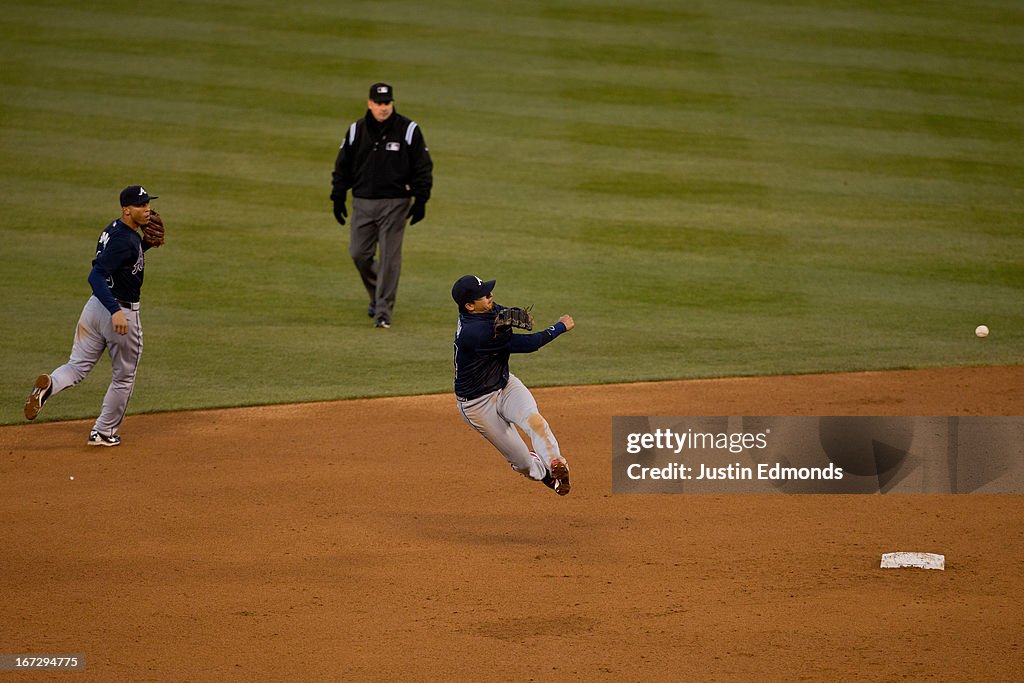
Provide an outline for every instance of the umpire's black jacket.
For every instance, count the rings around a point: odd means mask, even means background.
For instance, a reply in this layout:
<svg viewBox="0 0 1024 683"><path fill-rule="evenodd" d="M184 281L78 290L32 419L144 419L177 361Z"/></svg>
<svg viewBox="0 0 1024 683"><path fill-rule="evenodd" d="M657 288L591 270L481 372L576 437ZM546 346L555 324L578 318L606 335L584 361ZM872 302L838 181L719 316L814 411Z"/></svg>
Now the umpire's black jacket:
<svg viewBox="0 0 1024 683"><path fill-rule="evenodd" d="M331 200L344 200L347 190L351 189L354 197L370 199L396 198L414 196L423 203L429 198L432 186L432 161L421 130L415 122L395 112L383 123L378 123L368 109L364 117L352 124L339 149L332 178Z"/></svg>

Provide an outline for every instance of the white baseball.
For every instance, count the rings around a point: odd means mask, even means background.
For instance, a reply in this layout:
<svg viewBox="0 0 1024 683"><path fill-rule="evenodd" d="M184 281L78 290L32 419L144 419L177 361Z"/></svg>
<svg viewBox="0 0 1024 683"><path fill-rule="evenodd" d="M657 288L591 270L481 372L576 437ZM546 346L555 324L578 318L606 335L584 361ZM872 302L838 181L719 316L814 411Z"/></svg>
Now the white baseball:
<svg viewBox="0 0 1024 683"><path fill-rule="evenodd" d="M976 328L975 333L977 337L982 338L987 337L989 333L989 328L985 325L980 325Z"/></svg>

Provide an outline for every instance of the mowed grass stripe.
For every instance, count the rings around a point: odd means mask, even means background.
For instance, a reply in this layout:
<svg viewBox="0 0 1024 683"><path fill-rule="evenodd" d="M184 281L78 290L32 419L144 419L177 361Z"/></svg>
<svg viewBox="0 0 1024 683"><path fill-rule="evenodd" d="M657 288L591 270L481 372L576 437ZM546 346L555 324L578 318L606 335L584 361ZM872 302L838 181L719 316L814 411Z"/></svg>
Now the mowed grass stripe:
<svg viewBox="0 0 1024 683"><path fill-rule="evenodd" d="M623 190L617 170L610 169L603 177L593 170L582 180L566 181L570 188L607 195L625 191L633 193L637 199L664 197L670 197L675 200L684 199L689 195L704 202L713 201L717 195L726 200L736 197L740 201L747 199L755 201L772 185L768 183L752 184L685 176L634 172L631 177L637 186ZM917 188L906 183L896 186L886 175L877 173L863 178L856 188L836 191L836 187L856 177L847 173L836 175L835 181L829 182L826 174L818 173L814 177L822 191L848 195L866 193L879 197L884 196L891 188L897 192L899 201L927 200L931 196L944 194L948 189L942 180L920 180ZM222 171L221 177L232 177L258 182L267 174L250 155L239 153L226 153L222 155L207 155L205 161L210 164L232 168L231 172ZM307 162L291 168L277 164L274 183L303 185L320 174L317 167ZM104 141L78 147L75 151L84 162L105 151L116 158L120 147L116 142ZM36 142L23 137L23 143L7 145L11 152L27 155L32 152ZM975 197L980 199L989 185L975 187ZM816 191L805 186L801 190L788 193L799 200L799 193ZM784 177L775 187L790 188ZM534 181L541 185L548 185L549 178ZM765 178L781 178L777 175L764 173ZM62 136L51 136L57 143L61 142ZM531 178L521 178L518 182L529 183ZM510 180L506 174L501 180Z"/></svg>
<svg viewBox="0 0 1024 683"><path fill-rule="evenodd" d="M263 95L259 90L249 93L244 93L240 94L230 88L217 89L218 96L230 101L238 101L241 105L245 104L247 98L258 98ZM979 119L965 119L961 127L964 128L971 126L978 128ZM1005 130L995 130L989 136L994 138L997 137L1005 132ZM852 117L858 117L859 113L854 111L849 115ZM1019 134L1019 127L1014 127L1012 131ZM912 121L911 123L903 125L913 125ZM184 84L187 88L188 83ZM943 128L939 126L935 128ZM95 84L88 84L92 86ZM955 132L950 134L956 134Z"/></svg>
<svg viewBox="0 0 1024 683"><path fill-rule="evenodd" d="M896 176L911 176L953 170L955 176L965 181L973 179L992 185L1019 187L1022 168L1020 163L992 162L992 153L1005 148L1005 144L975 145L961 152L987 159L983 162L949 156L949 148L928 147L922 155L865 154L861 147L865 145L866 134L850 135L850 151L842 156L836 156L837 147L823 152L819 146L799 145L804 139L833 139L836 132L818 127L813 137L805 127L800 138L790 138L786 147L787 155L799 157L811 169L884 171ZM166 144L198 142L197 149L228 152L244 149L254 133L260 136L260 153L272 153L276 159L308 159L311 154L327 154L322 143L323 129L342 128L337 122L326 118L313 120L293 134L286 133L280 127L261 121L248 121L231 116L233 111L243 114L241 109L221 112L231 122L225 126L184 128L171 122L176 116L162 107L146 107L142 113L161 112L162 122L149 122L157 139ZM114 141L124 134L117 129L117 118L93 116L91 121L82 121L82 111L71 121L72 111L79 108L65 101L63 108L70 120L61 121L55 116L40 116L37 110L8 107L7 121L12 128L18 125L29 126L41 135L53 137L53 130L65 130L72 125L84 125L98 130L96 138ZM601 154L588 146L566 153L567 163L584 156L595 166L608 168L613 174L619 167L620 162L634 158L643 163L652 163L636 150L606 154L602 164ZM506 148L503 153L524 156L534 153L527 144ZM661 150L660 157L667 168L679 162L677 154ZM720 138L703 136L708 147L721 153L723 145ZM542 137L557 140L559 124L552 119L550 129ZM622 130L619 145L625 145L632 137L632 131ZM589 140L587 145L608 145L606 137ZM122 109L109 103L95 107L109 112ZM750 155L737 152L730 158L741 159ZM550 151L546 142L534 148ZM112 103L130 104L128 97ZM870 130L878 130L882 124L877 121ZM735 147L742 151L742 141L737 140ZM719 153L715 159L731 159ZM910 138L901 135L901 139L905 145ZM874 145L880 149L887 147L879 142ZM931 154L947 154L937 158Z"/></svg>
<svg viewBox="0 0 1024 683"><path fill-rule="evenodd" d="M216 55L218 65L226 67L253 67L253 48L263 57L257 63L275 64L280 68L303 68L313 74L330 73L330 64L337 64L336 44L340 39L353 54L387 52L387 61L397 64L418 65L459 64L471 70L483 55L490 62L510 53L534 68L576 63L588 69L598 64L638 65L652 61L689 62L716 58L712 50L679 48L679 27L663 33L659 42L652 34L624 36L618 26L609 26L602 32L567 24L562 30L534 36L516 29L521 20L513 15L499 25L477 24L461 10L448 18L413 11L403 15L388 9L376 19L354 20L350 14L332 23L314 22L308 27L288 30L286 26L254 26L246 15L227 21L190 22L167 16L151 16L160 22L159 36L162 41L173 39L173 44L161 45L159 55L188 57L202 50ZM61 46L71 49L103 49L144 59L153 57L152 44L138 44L97 46L91 36L109 24L111 16L80 12L70 16L38 13L13 19L9 15L4 23L17 26L25 43L47 46L49 33L58 28L64 31ZM365 67L381 63L366 56L355 62ZM699 26L690 31L695 40L701 35ZM318 30L324 34L325 40L314 40ZM417 21L397 21L398 16L408 19L419 17ZM458 40L449 39L458 31ZM318 56L319 62L308 62ZM558 40L570 36L571 41Z"/></svg>

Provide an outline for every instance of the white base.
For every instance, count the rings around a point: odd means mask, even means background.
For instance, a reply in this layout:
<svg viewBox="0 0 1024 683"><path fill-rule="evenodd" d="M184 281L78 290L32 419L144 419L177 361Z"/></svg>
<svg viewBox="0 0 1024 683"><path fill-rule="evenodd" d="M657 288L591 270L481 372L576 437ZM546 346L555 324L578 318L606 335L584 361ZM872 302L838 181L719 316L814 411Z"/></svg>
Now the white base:
<svg viewBox="0 0 1024 683"><path fill-rule="evenodd" d="M944 570L945 560L944 555L931 553L915 552L895 552L883 554L881 558L881 568L896 568L909 567Z"/></svg>

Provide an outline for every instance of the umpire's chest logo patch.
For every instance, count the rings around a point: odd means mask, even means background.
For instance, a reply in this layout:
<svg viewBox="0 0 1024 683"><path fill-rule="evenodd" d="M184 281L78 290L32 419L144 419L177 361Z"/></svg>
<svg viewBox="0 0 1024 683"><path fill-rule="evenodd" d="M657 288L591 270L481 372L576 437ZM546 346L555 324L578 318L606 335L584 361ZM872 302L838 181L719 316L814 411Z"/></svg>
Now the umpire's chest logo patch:
<svg viewBox="0 0 1024 683"><path fill-rule="evenodd" d="M388 142L386 145L386 151L399 151L401 143L399 142Z"/></svg>

